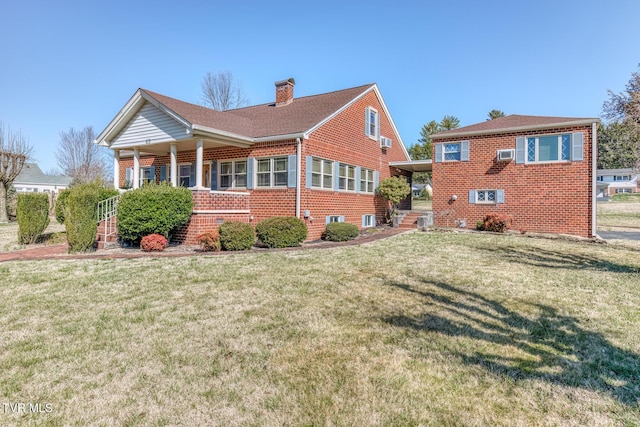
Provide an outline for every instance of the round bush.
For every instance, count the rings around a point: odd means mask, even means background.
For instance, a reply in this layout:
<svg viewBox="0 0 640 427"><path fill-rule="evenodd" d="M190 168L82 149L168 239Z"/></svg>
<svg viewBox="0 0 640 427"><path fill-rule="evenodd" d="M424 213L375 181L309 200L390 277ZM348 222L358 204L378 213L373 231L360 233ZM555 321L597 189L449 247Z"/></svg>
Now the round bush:
<svg viewBox="0 0 640 427"><path fill-rule="evenodd" d="M304 221L296 217L271 217L263 220L256 226L256 234L259 240L266 246L270 248L278 248L298 246L307 238L307 228Z"/></svg>
<svg viewBox="0 0 640 427"><path fill-rule="evenodd" d="M220 243L223 250L231 251L248 250L255 244L255 233L253 228L250 223L230 222L224 222L218 229L220 237Z"/></svg>
<svg viewBox="0 0 640 427"><path fill-rule="evenodd" d="M125 192L121 197L118 205L117 216L118 232L123 240L137 242L143 237L150 234L160 234L168 238L173 230L188 223L191 216L193 204L191 191L183 187L173 187L164 183L157 185L146 185L138 189Z"/></svg>
<svg viewBox="0 0 640 427"><path fill-rule="evenodd" d="M202 251L206 252L211 251L220 251L221 247L219 230L213 230L201 234L196 237L202 250Z"/></svg>
<svg viewBox="0 0 640 427"><path fill-rule="evenodd" d="M167 239L163 236L159 234L153 234L145 236L141 239L140 246L142 250L146 252L159 251L163 251L167 246Z"/></svg>
<svg viewBox="0 0 640 427"><path fill-rule="evenodd" d="M338 242L352 240L359 235L359 230L357 226L353 224L341 222L333 222L328 224L327 224L325 232L323 234L323 239L325 240Z"/></svg>
<svg viewBox="0 0 640 427"><path fill-rule="evenodd" d="M49 198L47 194L41 193L24 193L18 195L17 204L18 236L18 241L22 244L28 244L35 243L45 229L49 224Z"/></svg>

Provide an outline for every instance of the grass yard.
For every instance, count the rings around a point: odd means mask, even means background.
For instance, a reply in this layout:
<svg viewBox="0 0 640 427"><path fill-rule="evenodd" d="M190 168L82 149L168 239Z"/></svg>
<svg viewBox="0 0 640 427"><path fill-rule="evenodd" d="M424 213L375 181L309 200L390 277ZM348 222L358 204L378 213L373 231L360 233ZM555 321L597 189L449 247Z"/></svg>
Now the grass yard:
<svg viewBox="0 0 640 427"><path fill-rule="evenodd" d="M0 413L0 425L299 425L394 426L443 425L612 426L640 424L640 252L609 245L465 233L410 233L359 247L225 255L209 257L101 260L56 260L0 263L0 321L3 326L0 344L0 393L2 402L41 404L49 413Z"/></svg>
<svg viewBox="0 0 640 427"><path fill-rule="evenodd" d="M636 231L640 229L640 193L632 194L619 194L612 196L610 202L597 202L597 214L598 228L601 230L615 230L628 229L632 231Z"/></svg>
<svg viewBox="0 0 640 427"><path fill-rule="evenodd" d="M55 217L50 217L50 222L47 228L41 236L40 240L37 244L29 245L23 245L18 242L18 226L17 222L4 223L0 223L0 252L7 252L22 249L46 245L47 244L54 244L66 242L65 226L56 222Z"/></svg>

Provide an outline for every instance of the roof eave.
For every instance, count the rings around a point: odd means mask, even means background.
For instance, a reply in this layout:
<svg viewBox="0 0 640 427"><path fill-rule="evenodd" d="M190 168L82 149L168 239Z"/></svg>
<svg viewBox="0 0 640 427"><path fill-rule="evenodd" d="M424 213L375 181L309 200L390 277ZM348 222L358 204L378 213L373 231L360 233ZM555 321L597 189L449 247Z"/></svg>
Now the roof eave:
<svg viewBox="0 0 640 427"><path fill-rule="evenodd" d="M470 136L477 136L526 131L533 131L542 129L567 127L585 125L590 125L593 123L598 123L601 121L596 118L591 118L587 119L582 119L573 121L544 124L523 126L518 126L506 128L475 131L455 132L449 132L439 133L431 135L431 139L443 139Z"/></svg>

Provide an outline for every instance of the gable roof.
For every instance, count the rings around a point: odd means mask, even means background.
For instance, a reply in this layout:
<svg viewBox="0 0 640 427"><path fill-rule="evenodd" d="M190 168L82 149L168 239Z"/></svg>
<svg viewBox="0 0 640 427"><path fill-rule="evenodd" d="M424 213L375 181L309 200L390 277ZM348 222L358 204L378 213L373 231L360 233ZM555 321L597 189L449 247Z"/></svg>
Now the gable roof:
<svg viewBox="0 0 640 427"><path fill-rule="evenodd" d="M451 130L438 133L432 135L432 139L439 139L453 137L459 137L475 135L482 135L503 133L550 128L555 128L578 125L586 125L599 122L598 118L576 118L560 117L538 116L513 115L503 117Z"/></svg>
<svg viewBox="0 0 640 427"><path fill-rule="evenodd" d="M29 184L52 185L68 186L71 182L73 178L66 176L47 175L43 173L37 163L25 163L20 173L14 181L14 184Z"/></svg>

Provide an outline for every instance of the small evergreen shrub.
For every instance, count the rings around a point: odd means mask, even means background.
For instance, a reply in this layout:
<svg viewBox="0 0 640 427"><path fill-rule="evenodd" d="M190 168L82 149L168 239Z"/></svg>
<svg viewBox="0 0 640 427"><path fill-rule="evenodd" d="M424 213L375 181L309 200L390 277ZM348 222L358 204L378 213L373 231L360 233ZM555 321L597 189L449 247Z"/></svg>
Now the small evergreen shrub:
<svg viewBox="0 0 640 427"><path fill-rule="evenodd" d="M224 222L219 228L220 242L222 249L228 251L249 250L255 244L255 232L251 224L238 222Z"/></svg>
<svg viewBox="0 0 640 427"><path fill-rule="evenodd" d="M503 233L509 229L513 223L513 219L510 215L498 213L490 213L483 218L483 230L488 231L494 232Z"/></svg>
<svg viewBox="0 0 640 427"><path fill-rule="evenodd" d="M160 234L168 238L173 230L188 223L191 216L193 204L191 191L183 187L173 187L166 183L146 185L141 188L126 192L122 195L118 205L117 218L118 231L122 239L126 241L139 242L142 237L151 234Z"/></svg>
<svg viewBox="0 0 640 427"><path fill-rule="evenodd" d="M86 252L93 248L97 232L97 224L96 209L99 198L99 190L97 186L91 183L71 187L64 203L64 221L69 248L69 252Z"/></svg>
<svg viewBox="0 0 640 427"><path fill-rule="evenodd" d="M69 195L70 189L66 189L60 191L57 196L55 203L55 215L56 221L60 224L64 224L64 212L66 200Z"/></svg>
<svg viewBox="0 0 640 427"><path fill-rule="evenodd" d="M307 228L304 221L296 217L272 217L261 220L256 227L256 234L259 240L266 246L270 248L278 248L298 246L307 238Z"/></svg>
<svg viewBox="0 0 640 427"><path fill-rule="evenodd" d="M326 229L322 236L324 240L337 242L344 241L352 240L356 238L359 234L359 230L357 226L353 224L342 222L334 222L327 224Z"/></svg>
<svg viewBox="0 0 640 427"><path fill-rule="evenodd" d="M49 224L49 198L47 194L43 193L24 193L18 195L16 212L18 223L18 241L22 244L30 244L35 243Z"/></svg>
<svg viewBox="0 0 640 427"><path fill-rule="evenodd" d="M197 239L201 248L203 252L216 251L220 251L221 249L220 235L218 230L213 230L201 234L197 236Z"/></svg>
<svg viewBox="0 0 640 427"><path fill-rule="evenodd" d="M145 236L141 239L140 246L143 251L148 252L159 251L163 251L167 246L167 239L163 235L157 234L152 234Z"/></svg>
<svg viewBox="0 0 640 427"><path fill-rule="evenodd" d="M484 231L484 221L482 220L478 220L476 223L476 230L480 231Z"/></svg>

